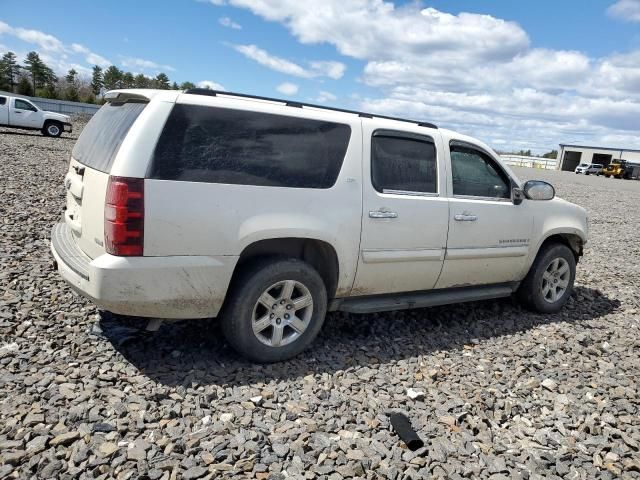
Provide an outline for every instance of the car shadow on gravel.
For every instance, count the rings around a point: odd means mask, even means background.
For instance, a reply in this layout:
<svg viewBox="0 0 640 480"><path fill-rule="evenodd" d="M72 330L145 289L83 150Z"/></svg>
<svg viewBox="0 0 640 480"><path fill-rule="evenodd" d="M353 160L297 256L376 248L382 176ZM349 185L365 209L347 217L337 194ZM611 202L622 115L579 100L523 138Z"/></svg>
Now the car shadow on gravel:
<svg viewBox="0 0 640 480"><path fill-rule="evenodd" d="M28 136L37 136L39 137L43 135L39 132L33 132L33 133L21 131L22 132L10 131L0 131L0 135L7 135Z"/></svg>
<svg viewBox="0 0 640 480"><path fill-rule="evenodd" d="M328 314L323 330L309 350L292 360L276 364L262 365L252 363L239 356L224 341L219 325L215 320L195 320L164 323L157 332L148 332L142 329L144 320L132 318L117 318L108 312L101 312L99 324L95 326L94 333L104 338L133 365L152 380L166 386L223 385L230 386L266 383L271 380L292 379L310 374L332 373L350 368L376 365L426 354L434 351L458 349L487 340L520 333L542 325L564 322L573 323L586 321L602 317L618 309L620 302L605 296L598 290L577 286L569 302L561 312L551 315L536 314L525 310L512 298L403 311L363 315L356 315L339 312Z"/></svg>

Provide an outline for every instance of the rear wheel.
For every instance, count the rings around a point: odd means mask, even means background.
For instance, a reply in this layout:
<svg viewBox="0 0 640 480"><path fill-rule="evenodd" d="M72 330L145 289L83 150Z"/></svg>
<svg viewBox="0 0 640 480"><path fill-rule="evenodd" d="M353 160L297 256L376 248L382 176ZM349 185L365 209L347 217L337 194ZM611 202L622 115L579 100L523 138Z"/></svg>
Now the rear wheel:
<svg viewBox="0 0 640 480"><path fill-rule="evenodd" d="M254 361L267 363L288 360L301 352L314 340L321 328L325 317L327 305L327 295L325 286L321 277L310 265L298 259L268 259L257 262L250 268L245 268L235 281L222 314L222 328L228 342L240 353Z"/></svg>
<svg viewBox="0 0 640 480"><path fill-rule="evenodd" d="M44 126L42 130L43 135L53 137L60 137L62 133L63 129L62 125L57 122L47 122Z"/></svg>
<svg viewBox="0 0 640 480"><path fill-rule="evenodd" d="M569 298L573 289L576 269L576 262L573 251L566 245L559 243L552 243L543 247L536 258L527 276L518 290L518 297L527 308L543 313L555 313L563 307Z"/></svg>

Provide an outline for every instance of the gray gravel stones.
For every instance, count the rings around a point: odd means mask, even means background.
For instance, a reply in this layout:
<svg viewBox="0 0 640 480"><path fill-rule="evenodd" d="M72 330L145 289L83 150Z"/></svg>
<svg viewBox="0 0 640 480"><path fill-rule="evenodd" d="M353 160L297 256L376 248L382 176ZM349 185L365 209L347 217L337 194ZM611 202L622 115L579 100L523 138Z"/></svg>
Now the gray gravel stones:
<svg viewBox="0 0 640 480"><path fill-rule="evenodd" d="M139 319L118 320L74 294L50 269L49 233L64 204L63 180L74 138L49 139L33 133L0 130L0 179L2 191L0 226L0 478L161 479L185 478L330 479L352 478L504 478L545 479L640 478L640 371L638 357L640 350L640 247L636 230L640 222L640 183L523 169L516 172L524 178L550 179L561 195L590 209L591 240L579 265L576 292L563 312L547 316L528 313L511 299L378 315L330 314L319 339L307 353L292 361L278 365L256 366L238 357L223 341L215 321L165 323L157 333L141 332ZM388 412L405 411L426 445L416 452L409 452L389 428ZM411 400L409 388L421 393Z"/></svg>

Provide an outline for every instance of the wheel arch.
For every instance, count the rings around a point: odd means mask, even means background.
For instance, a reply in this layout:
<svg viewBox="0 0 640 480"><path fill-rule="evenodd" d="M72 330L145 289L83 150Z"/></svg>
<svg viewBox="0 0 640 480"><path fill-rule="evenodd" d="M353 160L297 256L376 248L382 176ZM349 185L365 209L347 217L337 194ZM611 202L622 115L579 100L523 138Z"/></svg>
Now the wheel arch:
<svg viewBox="0 0 640 480"><path fill-rule="evenodd" d="M335 248L326 241L313 238L291 237L283 237L258 240L248 245L242 250L232 276L232 282L239 272L249 267L251 262L260 259L270 257L278 257L297 258L310 264L319 274L325 284L328 299L334 298L337 290L339 277L339 259Z"/></svg>
<svg viewBox="0 0 640 480"><path fill-rule="evenodd" d="M554 243L559 243L568 246L573 252L576 262L577 263L583 254L584 242L585 244L584 238L578 233L574 231L555 231L547 234L540 243L532 260L531 264L547 244Z"/></svg>

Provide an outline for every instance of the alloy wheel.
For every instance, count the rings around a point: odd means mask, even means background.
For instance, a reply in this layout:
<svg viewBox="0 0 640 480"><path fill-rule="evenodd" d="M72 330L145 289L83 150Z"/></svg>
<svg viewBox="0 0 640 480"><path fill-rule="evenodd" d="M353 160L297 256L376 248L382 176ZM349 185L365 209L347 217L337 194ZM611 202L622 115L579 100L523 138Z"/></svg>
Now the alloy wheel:
<svg viewBox="0 0 640 480"><path fill-rule="evenodd" d="M276 283L267 288L260 296L254 307L252 317L252 329L255 336L261 343L273 347L285 346L297 340L305 331L309 325L313 312L313 298L308 288L300 282L293 280L285 280Z"/></svg>
<svg viewBox="0 0 640 480"><path fill-rule="evenodd" d="M570 281L571 273L569 263L563 258L557 258L552 260L544 272L542 278L541 289L544 300L549 303L554 303L561 299L567 290Z"/></svg>

